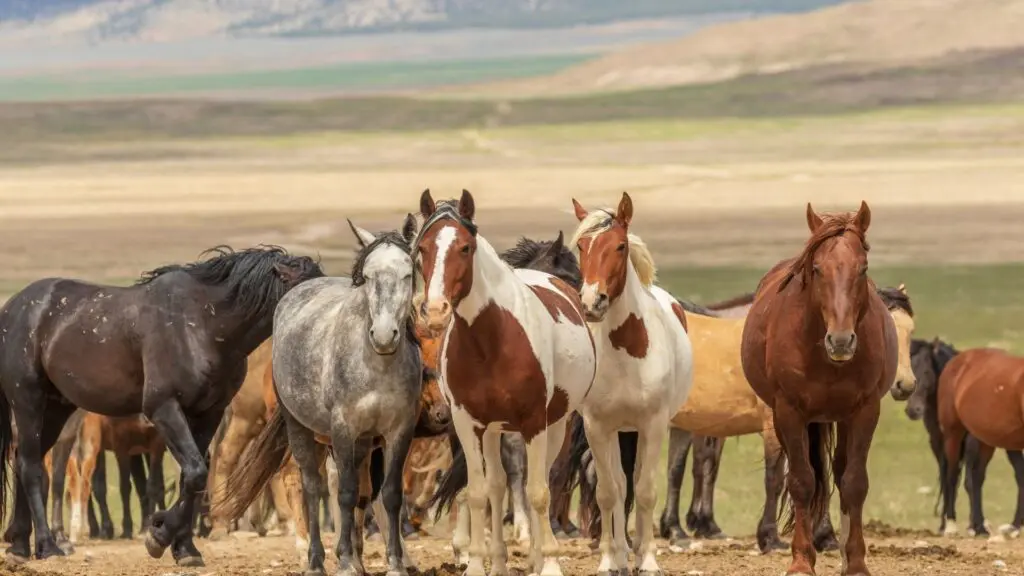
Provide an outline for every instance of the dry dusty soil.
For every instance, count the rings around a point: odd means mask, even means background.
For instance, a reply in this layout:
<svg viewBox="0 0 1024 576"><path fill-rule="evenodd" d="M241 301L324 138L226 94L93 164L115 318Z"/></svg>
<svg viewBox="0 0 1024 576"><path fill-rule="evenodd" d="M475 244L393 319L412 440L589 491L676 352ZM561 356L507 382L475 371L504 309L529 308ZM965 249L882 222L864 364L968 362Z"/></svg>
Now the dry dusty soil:
<svg viewBox="0 0 1024 576"><path fill-rule="evenodd" d="M45 576L56 574L88 576L212 576L273 575L300 574L293 539L285 536L258 538L253 534L241 533L216 542L197 541L208 565L202 568L178 569L168 555L160 560L149 559L141 540L84 544L70 557L31 562L19 567L0 567L0 575ZM995 574L1024 574L1024 551L1017 541L990 543L983 540L925 538L883 531L869 536L869 567L875 576L925 574L933 576ZM659 563L667 575L728 575L781 576L787 565L787 556L778 554L762 555L756 553L751 539L719 542L703 542L690 550L671 552L664 541L660 541ZM462 574L453 564L448 539L426 537L410 543L410 549L423 574L434 575ZM562 567L567 576L593 575L599 559L582 539L563 542ZM383 575L386 571L382 544L370 541L366 550L366 565L369 573ZM818 574L840 574L840 557L833 551L818 560ZM525 549L514 547L510 549L510 568L513 575L526 575ZM335 568L332 553L328 552L328 574ZM325 548L333 549L333 535L328 535Z"/></svg>

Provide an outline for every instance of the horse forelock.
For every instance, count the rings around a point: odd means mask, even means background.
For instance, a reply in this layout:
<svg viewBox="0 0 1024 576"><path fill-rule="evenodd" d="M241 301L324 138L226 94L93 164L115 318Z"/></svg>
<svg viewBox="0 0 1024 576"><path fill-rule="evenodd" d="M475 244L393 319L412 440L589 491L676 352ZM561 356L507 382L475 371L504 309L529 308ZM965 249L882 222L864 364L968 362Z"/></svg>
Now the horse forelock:
<svg viewBox="0 0 1024 576"><path fill-rule="evenodd" d="M779 286L778 291L782 291L794 277L799 276L804 280L801 289L807 285L807 276L810 272L814 257L817 252L827 241L841 237L848 232L853 233L861 243L864 251L868 252L870 248L864 233L855 223L855 213L843 213L839 214L821 214L822 223L810 237L800 255L794 260Z"/></svg>
<svg viewBox="0 0 1024 576"><path fill-rule="evenodd" d="M642 284L646 287L652 286L656 280L657 270L653 257L645 242L637 235L627 232L629 262L633 265ZM598 209L590 212L578 225L570 241L574 255L578 253L580 241L586 238L595 238L611 229L615 223L614 212L609 209Z"/></svg>
<svg viewBox="0 0 1024 576"><path fill-rule="evenodd" d="M465 218L459 213L457 202L453 200L443 200L437 202L435 211L431 216L425 219L413 243L412 249L416 251L427 232L433 225L442 220L453 220L467 230L471 236L477 236L478 228L476 224L471 220Z"/></svg>
<svg viewBox="0 0 1024 576"><path fill-rule="evenodd" d="M358 249L352 266L351 275L352 285L356 287L361 286L365 283L364 267L368 258L374 251L383 246L393 246L398 248L407 255L411 256L412 248L399 232L395 231L389 231L376 235L374 241Z"/></svg>

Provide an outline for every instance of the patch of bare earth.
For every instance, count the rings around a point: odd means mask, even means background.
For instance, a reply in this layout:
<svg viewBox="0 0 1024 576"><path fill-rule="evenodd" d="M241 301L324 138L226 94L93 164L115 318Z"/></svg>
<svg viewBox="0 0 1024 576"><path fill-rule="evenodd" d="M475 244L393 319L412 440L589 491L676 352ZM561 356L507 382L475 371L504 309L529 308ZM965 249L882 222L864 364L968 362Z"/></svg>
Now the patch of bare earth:
<svg viewBox="0 0 1024 576"><path fill-rule="evenodd" d="M169 576L174 575L211 576L290 575L300 572L293 537L241 538L229 537L218 541L196 541L205 556L206 567L182 569L176 567L169 555L159 560L149 559L141 541L96 542L80 546L72 556L32 562L23 568L0 567L0 575L43 576L58 574L85 576ZM1024 568L1024 553L1013 543L989 544L983 540L965 539L950 540L931 537L924 539L868 537L869 567L879 575L924 574L939 576L963 574L1019 574ZM676 552L669 550L665 542L659 540L659 563L666 574L778 576L787 566L788 554L759 555L751 538L719 542L700 542L692 549ZM448 538L423 537L408 544L422 574L441 576L461 574L461 570L453 564ZM566 576L580 576L594 574L599 560L584 540L563 541L560 550L561 565ZM386 570L383 546L378 540L366 543L365 562L369 574L383 574ZM529 574L525 548L510 546L509 566L513 575ZM819 556L817 568L819 574L837 574L841 567L839 553L832 552ZM334 570L333 535L328 534L325 541L328 574Z"/></svg>

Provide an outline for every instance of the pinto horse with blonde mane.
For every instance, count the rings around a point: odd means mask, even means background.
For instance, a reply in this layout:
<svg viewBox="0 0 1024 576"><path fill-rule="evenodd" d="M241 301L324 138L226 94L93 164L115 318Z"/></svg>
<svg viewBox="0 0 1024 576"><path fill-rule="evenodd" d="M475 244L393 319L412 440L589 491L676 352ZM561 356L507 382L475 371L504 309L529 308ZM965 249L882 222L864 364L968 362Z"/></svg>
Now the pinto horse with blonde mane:
<svg viewBox="0 0 1024 576"><path fill-rule="evenodd" d="M597 473L597 499L602 518L602 557L597 574L628 574L624 502L626 480L620 457L618 431L638 431L636 471L636 565L641 576L662 574L656 559L652 528L656 496L655 473L671 417L684 405L693 381L693 360L685 313L678 301L666 291L654 285L656 270L649 251L640 239L629 232L634 207L628 194L623 193L617 210L588 211L574 199L575 213L580 222L571 242L579 251L582 280L581 299L602 360L597 378L581 412Z"/></svg>
<svg viewBox="0 0 1024 576"><path fill-rule="evenodd" d="M816 555L811 535L813 526L827 514L831 494L829 458L840 495L842 575L868 576L861 514L868 491L867 456L879 417L881 400L896 380L898 347L896 326L867 274L868 266L866 233L871 221L870 209L863 201L857 213L817 214L809 203L805 212L811 236L798 258L781 261L762 278L745 324L741 349L743 370L752 388L772 411L776 432L789 462L787 486L793 509L784 528L793 528L792 560L786 574L814 574Z"/></svg>
<svg viewBox="0 0 1024 576"><path fill-rule="evenodd" d="M473 196L464 190L459 201L435 203L428 189L420 198L420 211L425 220L415 247L421 259L426 290L421 312L433 333L444 331L438 375L444 392L451 405L454 427L465 452L469 476L468 497L471 530L467 576L484 575L484 522L488 500L492 509L491 576L507 574L507 552L502 534L502 511L507 479L501 461L500 439L503 431L521 432L527 447L527 491L531 509L531 569L542 576L562 575L558 559L558 545L548 520L550 500L548 473L565 437L567 417L583 400L593 384L596 367L595 345L584 320L583 308L575 290L553 275L531 269L512 269L477 231Z"/></svg>

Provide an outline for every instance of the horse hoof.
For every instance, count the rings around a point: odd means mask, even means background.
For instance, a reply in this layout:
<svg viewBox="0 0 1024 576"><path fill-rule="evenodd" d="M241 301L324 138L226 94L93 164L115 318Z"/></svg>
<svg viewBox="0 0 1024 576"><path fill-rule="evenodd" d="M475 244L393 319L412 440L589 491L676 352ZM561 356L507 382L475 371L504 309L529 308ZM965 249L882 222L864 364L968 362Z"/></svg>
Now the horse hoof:
<svg viewBox="0 0 1024 576"><path fill-rule="evenodd" d="M649 570L645 571L639 571L637 576L664 576L664 573L660 570Z"/></svg>
<svg viewBox="0 0 1024 576"><path fill-rule="evenodd" d="M38 559L47 559L53 557L62 557L67 555L54 541L48 541L42 544L37 544L36 557Z"/></svg>
<svg viewBox="0 0 1024 576"><path fill-rule="evenodd" d="M9 549L8 549L5 560L10 563L17 565L25 564L30 561L29 557L16 552L13 552Z"/></svg>
<svg viewBox="0 0 1024 576"><path fill-rule="evenodd" d="M69 555L73 554L75 549L73 545L70 541L65 540L57 543L58 547L63 551L65 555Z"/></svg>
<svg viewBox="0 0 1024 576"><path fill-rule="evenodd" d="M839 544L835 537L830 536L825 538L820 541L815 543L815 548L820 552L834 551L839 550Z"/></svg>
<svg viewBox="0 0 1024 576"><path fill-rule="evenodd" d="M167 546L159 544L151 533L145 537L145 546L149 555L155 559L161 558L165 553Z"/></svg>
<svg viewBox="0 0 1024 576"><path fill-rule="evenodd" d="M205 562L201 556L185 556L176 560L177 566L182 567L205 567Z"/></svg>
<svg viewBox="0 0 1024 576"><path fill-rule="evenodd" d="M319 569L308 569L304 571L303 576L325 576L325 572L323 568Z"/></svg>

